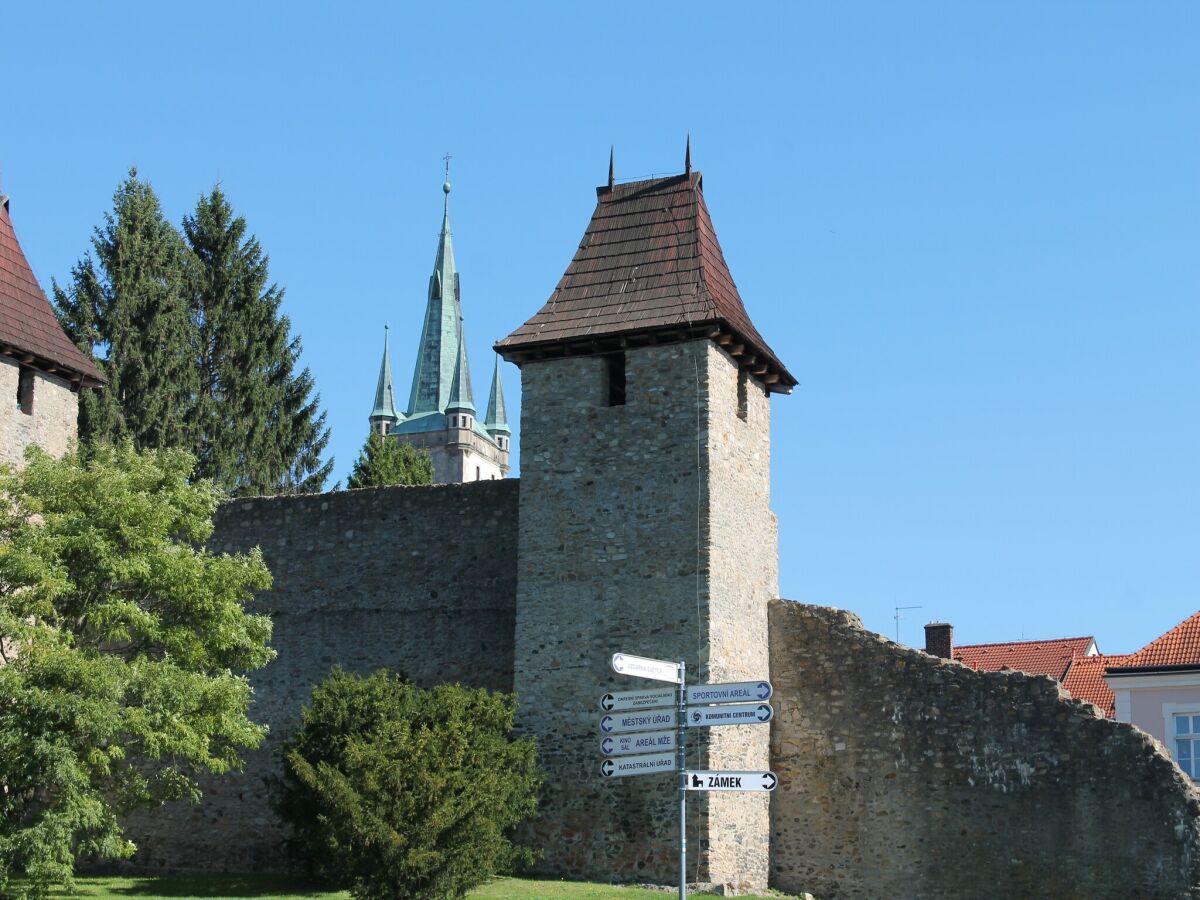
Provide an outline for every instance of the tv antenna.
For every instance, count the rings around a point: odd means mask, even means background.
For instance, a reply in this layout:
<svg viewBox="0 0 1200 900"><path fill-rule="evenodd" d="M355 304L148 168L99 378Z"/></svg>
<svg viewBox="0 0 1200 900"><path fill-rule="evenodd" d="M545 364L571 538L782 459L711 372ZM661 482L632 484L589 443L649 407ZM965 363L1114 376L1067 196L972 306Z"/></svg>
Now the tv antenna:
<svg viewBox="0 0 1200 900"><path fill-rule="evenodd" d="M895 614L894 615L895 623L896 643L900 643L900 629L901 611L924 608L919 605L914 605L912 606L898 606L894 607Z"/></svg>

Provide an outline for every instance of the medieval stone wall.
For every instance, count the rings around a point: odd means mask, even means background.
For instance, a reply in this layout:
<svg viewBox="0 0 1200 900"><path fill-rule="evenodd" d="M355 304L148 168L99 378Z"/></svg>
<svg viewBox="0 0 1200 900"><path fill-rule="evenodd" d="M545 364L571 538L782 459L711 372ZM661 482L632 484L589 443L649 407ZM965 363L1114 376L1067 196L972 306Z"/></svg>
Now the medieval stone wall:
<svg viewBox="0 0 1200 900"><path fill-rule="evenodd" d="M631 349L625 353L625 403L608 406L605 359L596 356L524 363L522 367L522 474L515 674L520 728L536 737L547 776L535 838L545 851L541 870L559 876L670 882L676 878L677 781L668 775L601 780L597 698L606 691L647 687L650 682L613 675L608 660L617 651L687 662L690 682L764 676L766 669L766 603L776 592L777 555L773 517L769 513L769 406L762 389L745 391L745 416L738 415L737 366L710 340ZM766 798L689 797L689 880L745 887L766 886L769 822ZM711 734L699 729L689 734L689 766L738 769L766 765L767 729L742 726Z"/></svg>
<svg viewBox="0 0 1200 900"><path fill-rule="evenodd" d="M33 443L55 456L62 456L77 437L78 395L72 391L70 383L59 377L32 368L34 382L32 412L28 413L19 410L16 404L20 366L15 360L0 357L0 397L5 398L0 404L0 462L15 465L23 465L25 448Z"/></svg>
<svg viewBox="0 0 1200 900"><path fill-rule="evenodd" d="M1200 898L1200 794L1151 738L1127 724L1107 720L1092 706L1072 699L1050 678L1013 673L984 673L895 644L863 629L855 615L837 610L775 600L770 609L771 675L776 691L776 713L771 732L772 760L781 785L772 798L772 885L787 891L810 891L822 900L846 898L1083 898Z"/></svg>
<svg viewBox="0 0 1200 900"><path fill-rule="evenodd" d="M295 725L311 688L336 665L362 674L386 666L403 672L423 687L448 681L508 691L512 689L518 481L500 480L461 485L357 490L316 495L237 500L220 508L210 548L233 553L260 546L274 578L273 588L255 603L273 617L276 660L250 677L256 694L250 717L271 727L265 746L247 755L245 772L206 781L204 801L198 806L180 805L129 819L129 835L140 847L132 865L140 871L197 870L244 872L284 869L280 827L269 806L270 780L280 772L280 745Z"/></svg>

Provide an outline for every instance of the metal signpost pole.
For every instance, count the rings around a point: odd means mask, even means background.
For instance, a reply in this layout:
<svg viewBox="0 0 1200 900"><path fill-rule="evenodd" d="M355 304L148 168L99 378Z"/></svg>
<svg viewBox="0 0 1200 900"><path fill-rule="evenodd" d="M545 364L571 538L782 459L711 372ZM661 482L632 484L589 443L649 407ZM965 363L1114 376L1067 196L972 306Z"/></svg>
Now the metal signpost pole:
<svg viewBox="0 0 1200 900"><path fill-rule="evenodd" d="M686 684L686 662L680 659L679 666L679 685L677 753L678 758L679 812L679 900L686 900L687 894L686 869L687 844L686 837L686 807L687 781L685 747L687 727L686 716L687 711L686 702L687 695Z"/></svg>

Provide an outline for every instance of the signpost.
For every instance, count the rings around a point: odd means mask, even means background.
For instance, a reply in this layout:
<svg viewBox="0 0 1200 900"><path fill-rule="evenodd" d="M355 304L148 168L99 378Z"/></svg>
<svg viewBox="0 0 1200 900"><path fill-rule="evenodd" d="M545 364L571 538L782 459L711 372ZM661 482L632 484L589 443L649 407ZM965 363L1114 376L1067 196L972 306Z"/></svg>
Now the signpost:
<svg viewBox="0 0 1200 900"><path fill-rule="evenodd" d="M678 771L679 817L679 900L686 900L686 800L687 790L767 792L774 790L779 780L770 771L687 771L685 758L687 728L767 724L774 713L768 701L774 692L769 681L758 681L687 686L685 661L675 662L618 653L611 657L612 670L619 674L673 683L676 687L605 693L600 699L601 752L607 757L600 764L601 777L607 779Z"/></svg>
<svg viewBox="0 0 1200 900"><path fill-rule="evenodd" d="M774 772L764 771L686 771L687 790L709 791L772 792L777 785L778 779Z"/></svg>
<svg viewBox="0 0 1200 900"><path fill-rule="evenodd" d="M676 727L677 723L676 711L672 708L636 712L618 713L601 717L599 724L602 735L615 734Z"/></svg>
<svg viewBox="0 0 1200 900"><path fill-rule="evenodd" d="M667 687L652 690L636 691L611 692L603 695L600 700L600 708L605 711L617 711L635 709L663 707L670 707L675 704L677 688Z"/></svg>
<svg viewBox="0 0 1200 900"><path fill-rule="evenodd" d="M603 737L600 743L601 752L607 756L632 754L675 749L678 744L676 731L672 730L641 732L626 734L617 734Z"/></svg>
<svg viewBox="0 0 1200 900"><path fill-rule="evenodd" d="M710 727L722 725L755 724L766 724L772 719L773 711L769 704L731 704L720 706L703 706L689 707L686 714L688 727Z"/></svg>
<svg viewBox="0 0 1200 900"><path fill-rule="evenodd" d="M664 752L625 757L617 759L605 759L601 764L601 775L606 778L656 774L664 772L673 772L677 770L677 755L673 750Z"/></svg>
<svg viewBox="0 0 1200 900"><path fill-rule="evenodd" d="M683 682L683 664L668 661L636 656L620 653L615 653L611 660L611 665L614 671L620 674L679 684Z"/></svg>

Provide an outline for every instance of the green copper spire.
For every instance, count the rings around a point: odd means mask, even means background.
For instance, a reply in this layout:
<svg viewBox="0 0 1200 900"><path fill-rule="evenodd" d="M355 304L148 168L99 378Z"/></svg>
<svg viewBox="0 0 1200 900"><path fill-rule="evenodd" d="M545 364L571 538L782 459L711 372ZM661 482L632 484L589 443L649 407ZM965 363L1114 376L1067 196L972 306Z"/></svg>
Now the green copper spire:
<svg viewBox="0 0 1200 900"><path fill-rule="evenodd" d="M446 410L469 410L473 415L475 412L466 347L460 331L458 345L458 352L452 380L449 399L446 406Z"/></svg>
<svg viewBox="0 0 1200 900"><path fill-rule="evenodd" d="M382 419L389 420L393 423L399 421L401 417L395 408L388 342L388 326L385 324L385 340L382 360L378 379L374 405L369 419L373 422Z"/></svg>
<svg viewBox="0 0 1200 900"><path fill-rule="evenodd" d="M443 221L432 275L429 282L426 312L418 351L407 413L409 417L426 413L444 412L449 399L462 332L459 278L455 265L448 211L448 197L451 187L448 178L443 187L445 196Z"/></svg>
<svg viewBox="0 0 1200 900"><path fill-rule="evenodd" d="M484 428L490 432L497 432L512 433L507 421L501 374L500 357L497 353L486 416L484 422Z"/></svg>

